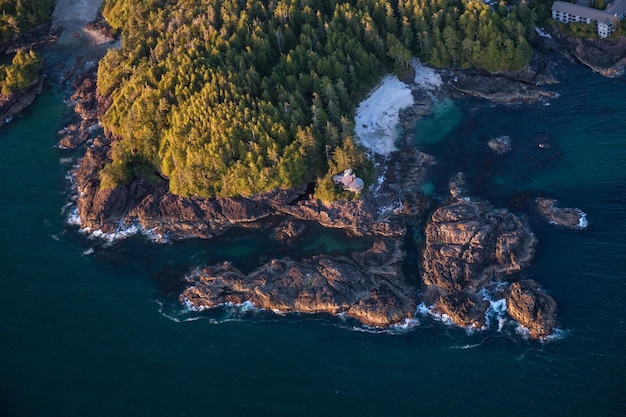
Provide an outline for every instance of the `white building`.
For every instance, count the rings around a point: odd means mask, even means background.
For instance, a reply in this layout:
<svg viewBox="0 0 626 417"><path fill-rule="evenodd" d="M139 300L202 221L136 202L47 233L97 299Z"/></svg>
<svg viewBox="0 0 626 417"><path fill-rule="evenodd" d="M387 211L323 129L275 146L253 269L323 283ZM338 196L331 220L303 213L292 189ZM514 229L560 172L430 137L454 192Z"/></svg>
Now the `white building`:
<svg viewBox="0 0 626 417"><path fill-rule="evenodd" d="M615 31L616 23L623 20L626 15L626 0L615 0L608 4L605 10L599 10L587 6L561 1L554 1L552 8L552 18L556 21L567 23L571 23L580 22L595 25L598 34L601 38L605 38Z"/></svg>

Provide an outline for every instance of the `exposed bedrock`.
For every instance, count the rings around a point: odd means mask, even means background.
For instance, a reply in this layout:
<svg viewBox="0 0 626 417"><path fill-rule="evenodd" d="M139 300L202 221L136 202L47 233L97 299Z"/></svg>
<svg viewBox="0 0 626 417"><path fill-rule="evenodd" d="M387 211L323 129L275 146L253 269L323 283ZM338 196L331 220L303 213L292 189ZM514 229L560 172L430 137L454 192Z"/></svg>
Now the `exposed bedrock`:
<svg viewBox="0 0 626 417"><path fill-rule="evenodd" d="M228 303L239 304L250 301L257 307L280 312L287 312L345 314L358 320L367 325L382 327L397 323L412 317L416 309L416 291L401 277L400 269L404 256L398 240L377 241L369 251L354 254L350 257L334 257L319 255L298 262L287 258L273 260L247 275L225 263L205 268L187 278L191 286L180 295L181 301L194 308L209 308Z"/></svg>
<svg viewBox="0 0 626 417"><path fill-rule="evenodd" d="M424 284L431 286L436 286L449 293L460 291L477 292L485 283L519 271L529 264L533 257L536 238L523 220L504 209L496 209L482 201L471 201L467 199L461 199L438 209L433 214L425 229L425 245L422 264Z"/></svg>
<svg viewBox="0 0 626 417"><path fill-rule="evenodd" d="M490 304L482 295L481 290L514 275L530 264L535 252L536 238L523 219L504 209L496 209L485 202L462 198L437 209L432 215L425 228L425 242L422 254L422 271L424 301L430 305L434 313L448 316L453 323L463 327L482 328L486 325L485 315ZM521 281L511 285L507 292L507 305L511 305L510 316L529 329L531 338L543 338L554 329L556 306L553 300L539 289Z"/></svg>
<svg viewBox="0 0 626 417"><path fill-rule="evenodd" d="M549 28L553 39L544 40L549 46L567 56L574 56L578 61L604 76L609 77L619 76L623 73L626 66L626 38L620 37L601 39L589 39L573 37L568 36L560 32L555 28Z"/></svg>
<svg viewBox="0 0 626 417"><path fill-rule="evenodd" d="M565 208L557 207L558 202L554 199L544 198L537 198L535 201L537 210L541 216L545 218L549 222L553 224L571 229L578 229L586 227L587 223L585 212L577 208Z"/></svg>
<svg viewBox="0 0 626 417"><path fill-rule="evenodd" d="M558 82L551 73L546 56L534 54L529 64L521 70L513 71L490 73L478 70L471 70L463 71L459 70L449 71L446 78L447 83L453 90L501 104L507 104L535 102L542 98L553 97L554 93L541 87Z"/></svg>
<svg viewBox="0 0 626 417"><path fill-rule="evenodd" d="M300 198L307 193L304 188L274 191L251 197L204 199L193 197L182 197L168 193L166 181L156 185L140 180L111 189L100 189L99 172L110 160L110 141L99 136L90 147L74 172L78 193L78 212L82 227L113 233L121 224L139 222L144 229L175 239L194 237L209 238L220 234L235 225L244 225L275 214L287 215L298 219L315 221L326 227L345 229L355 235L402 236L406 233L405 217L422 215L428 206L428 200L419 189L426 169L432 162L432 158L416 150L402 152L388 161L375 189L356 201L344 201L325 203L313 198Z"/></svg>
<svg viewBox="0 0 626 417"><path fill-rule="evenodd" d="M506 300L508 313L514 319L529 330L530 337L536 339L544 339L552 333L557 324L556 317L557 305L553 298L540 289L537 283L533 280L523 280L512 284L507 291Z"/></svg>

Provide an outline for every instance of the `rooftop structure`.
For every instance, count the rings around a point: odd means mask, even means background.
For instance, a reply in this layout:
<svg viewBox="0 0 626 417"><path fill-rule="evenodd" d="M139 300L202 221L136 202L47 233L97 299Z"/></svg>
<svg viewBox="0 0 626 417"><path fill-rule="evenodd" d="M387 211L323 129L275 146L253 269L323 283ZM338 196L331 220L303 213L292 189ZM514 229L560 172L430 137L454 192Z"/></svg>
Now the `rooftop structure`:
<svg viewBox="0 0 626 417"><path fill-rule="evenodd" d="M356 193L360 192L364 188L364 183L362 179L358 177L353 173L352 169L347 169L341 174L333 176L333 180L337 185L341 185L344 190L350 191Z"/></svg>
<svg viewBox="0 0 626 417"><path fill-rule="evenodd" d="M572 23L579 22L587 24L595 24L598 35L602 38L605 38L615 31L617 21L623 20L626 15L626 0L615 0L608 4L605 10L600 10L592 8L582 4L577 4L561 1L555 1L552 6L552 18L557 21L565 23Z"/></svg>

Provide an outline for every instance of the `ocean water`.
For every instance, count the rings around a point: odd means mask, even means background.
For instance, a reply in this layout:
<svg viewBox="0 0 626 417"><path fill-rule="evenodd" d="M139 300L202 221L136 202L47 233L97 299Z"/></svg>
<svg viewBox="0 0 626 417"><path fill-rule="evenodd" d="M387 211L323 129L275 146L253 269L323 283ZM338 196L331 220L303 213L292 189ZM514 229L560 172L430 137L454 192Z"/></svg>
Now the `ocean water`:
<svg viewBox="0 0 626 417"><path fill-rule="evenodd" d="M535 261L523 274L540 282L558 302L560 327L557 336L544 343L526 340L511 323L472 334L423 315L412 329L386 333L371 331L342 318L302 315L279 316L253 310L229 309L200 313L186 312L175 300L182 274L192 268L226 260L247 271L278 255L304 256L320 249L335 253L360 249L367 243L312 226L295 250L274 243L264 229L235 231L213 241L188 241L156 245L140 235L112 244L88 238L66 222L70 190L65 175L81 152L58 150L56 133L70 113L63 101L68 93L50 80L34 105L0 131L0 416L350 416L623 416L626 411L626 170L626 79L605 79L582 67L560 60L556 70L562 83L552 87L560 96L539 104L505 107L470 99L455 102L438 114L446 135L417 144L440 160L429 180L428 193L443 195L450 175L462 170L472 191L497 205L526 215L539 240ZM557 198L563 206L580 208L588 214L588 228L571 231L548 225L531 211L532 200L539 195ZM495 156L485 142L504 133L512 138L512 152ZM435 133L437 122L427 125Z"/></svg>

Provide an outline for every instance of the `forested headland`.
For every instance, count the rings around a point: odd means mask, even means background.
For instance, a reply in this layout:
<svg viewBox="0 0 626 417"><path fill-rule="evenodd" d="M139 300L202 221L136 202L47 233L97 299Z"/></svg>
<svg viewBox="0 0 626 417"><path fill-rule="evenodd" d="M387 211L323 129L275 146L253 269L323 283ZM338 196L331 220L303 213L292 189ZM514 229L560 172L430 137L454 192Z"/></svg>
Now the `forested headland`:
<svg viewBox="0 0 626 417"><path fill-rule="evenodd" d="M527 64L533 51L527 39L534 34L533 10L524 2L509 8L503 3L493 8L477 0L367 0L349 1L327 0L106 0L103 14L122 38L122 49L110 50L99 64L98 93L110 98L111 105L102 117L103 126L117 138L113 143L112 160L101 173L101 186L108 187L128 183L138 176L168 178L170 190L177 195L206 197L256 194L279 187L286 188L317 180L316 196L327 201L341 195L332 183L331 176L349 167L365 179L371 178L371 164L354 137L353 120L355 106L374 87L384 72L406 72L414 55L435 67L481 68L490 71L519 69Z"/></svg>
<svg viewBox="0 0 626 417"><path fill-rule="evenodd" d="M0 0L0 51L4 51L13 42L19 39L33 29L50 21L54 6L54 0ZM12 95L19 94L32 86L43 76L43 60L35 51L19 49L12 58L10 63L0 66L0 104L4 104Z"/></svg>
<svg viewBox="0 0 626 417"><path fill-rule="evenodd" d="M0 45L17 37L40 25L47 23L50 19L54 5L54 0L0 0Z"/></svg>

